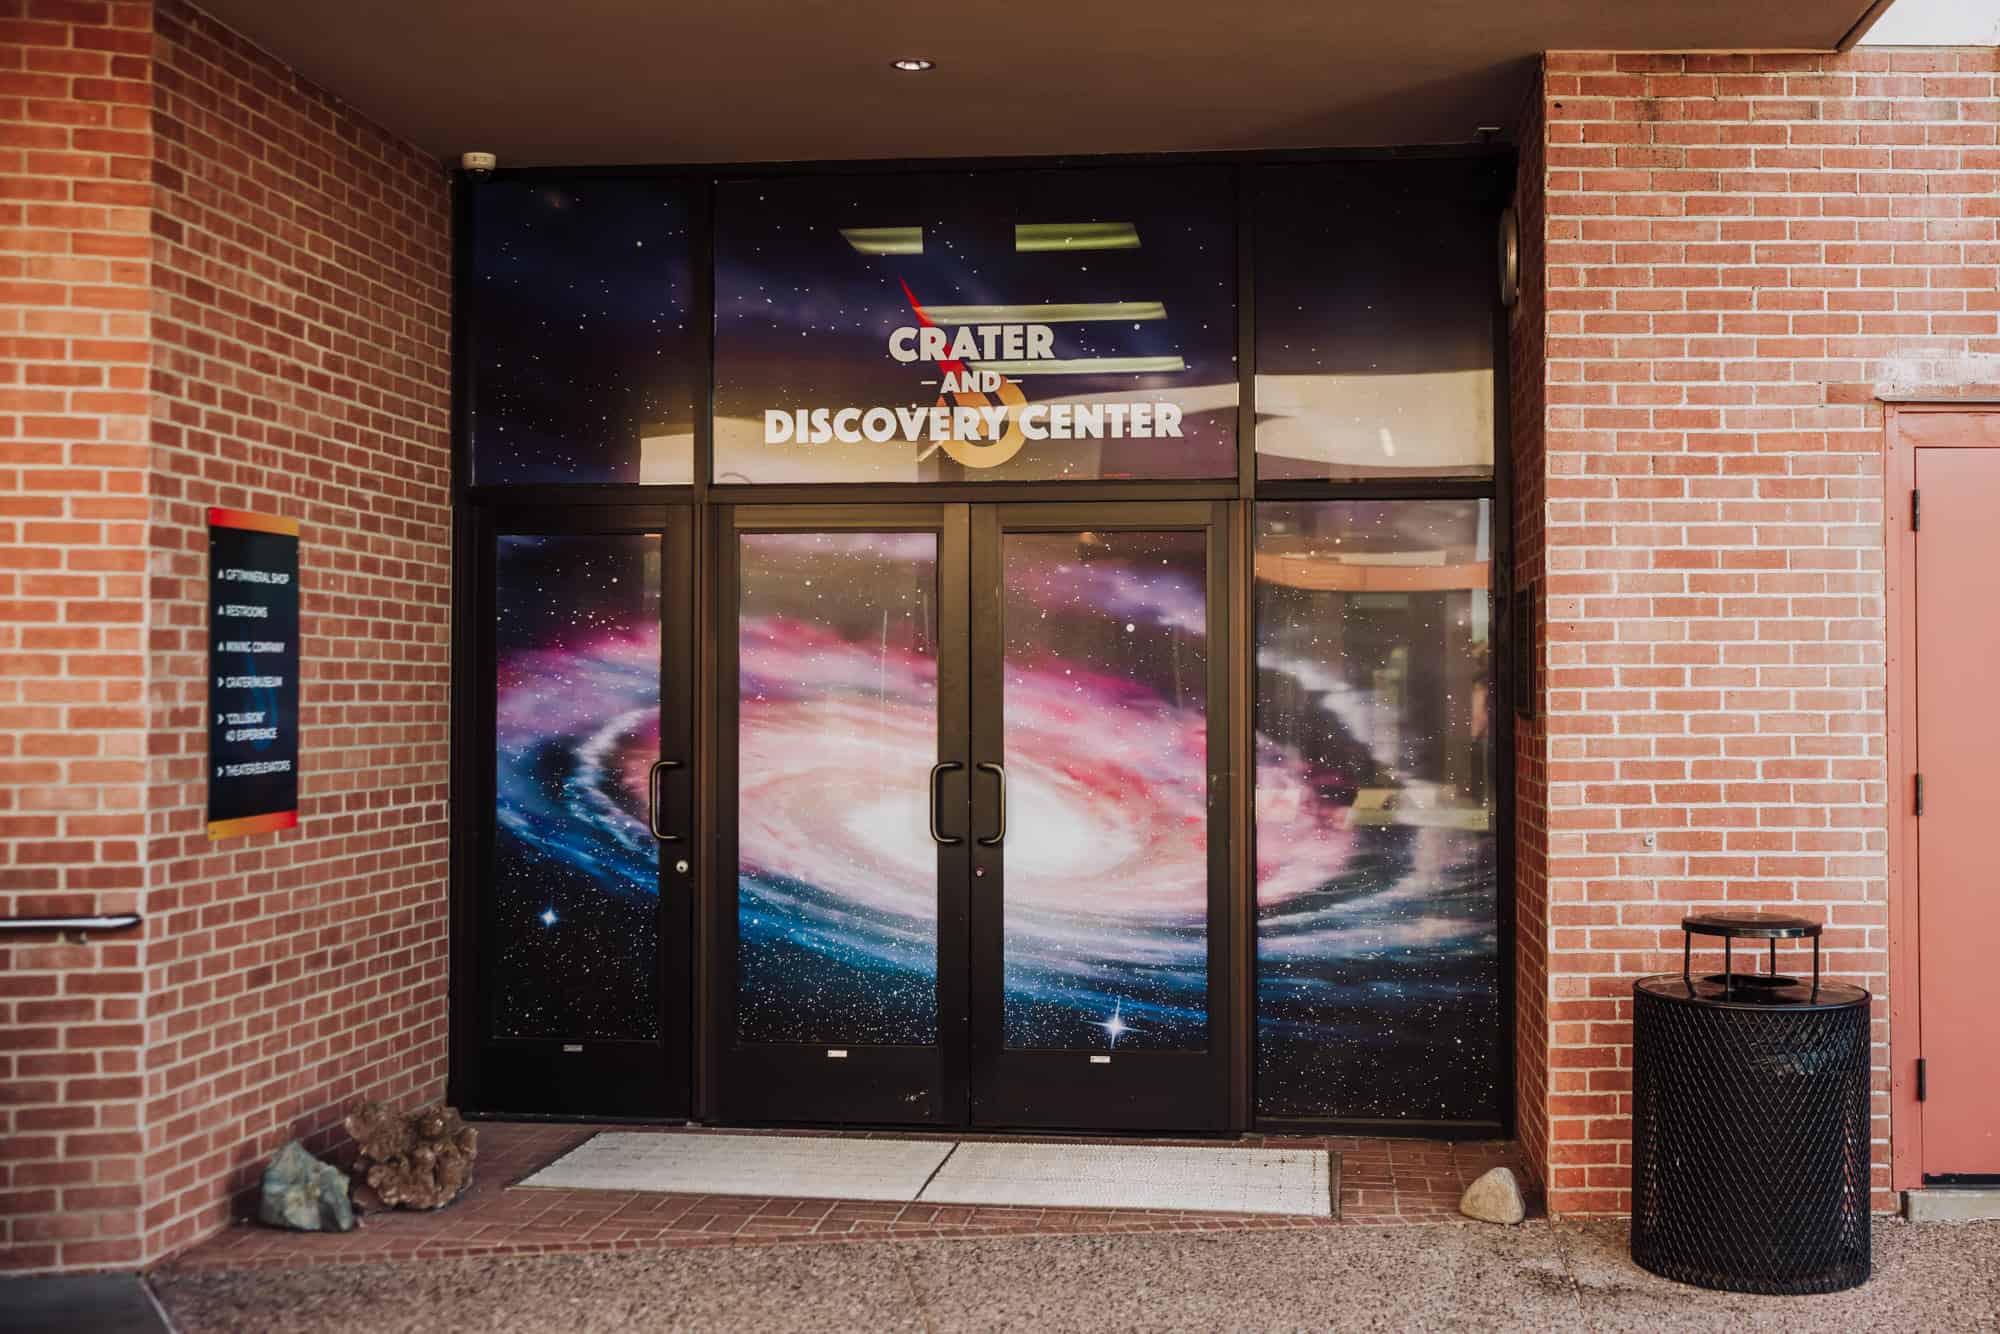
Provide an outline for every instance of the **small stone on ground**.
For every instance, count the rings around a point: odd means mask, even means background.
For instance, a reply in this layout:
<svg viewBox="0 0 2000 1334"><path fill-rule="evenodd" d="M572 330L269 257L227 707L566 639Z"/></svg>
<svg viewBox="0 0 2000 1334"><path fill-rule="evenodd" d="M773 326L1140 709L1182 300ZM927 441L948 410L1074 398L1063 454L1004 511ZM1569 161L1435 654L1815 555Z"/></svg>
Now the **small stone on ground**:
<svg viewBox="0 0 2000 1334"><path fill-rule="evenodd" d="M1509 1225L1521 1223L1526 1215L1525 1203L1517 1179L1508 1167L1495 1167L1482 1175L1468 1186L1460 1201L1460 1213L1478 1221Z"/></svg>
<svg viewBox="0 0 2000 1334"><path fill-rule="evenodd" d="M337 1169L311 1156L296 1139L280 1148L263 1175L258 1218L267 1225L301 1231L350 1231L355 1225L347 1177Z"/></svg>

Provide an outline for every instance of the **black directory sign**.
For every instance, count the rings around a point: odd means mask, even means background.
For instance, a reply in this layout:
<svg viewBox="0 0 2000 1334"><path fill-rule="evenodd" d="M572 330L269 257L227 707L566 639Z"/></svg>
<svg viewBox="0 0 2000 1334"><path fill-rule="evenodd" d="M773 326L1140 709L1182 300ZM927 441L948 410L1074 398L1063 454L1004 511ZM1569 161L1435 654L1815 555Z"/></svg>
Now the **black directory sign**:
<svg viewBox="0 0 2000 1334"><path fill-rule="evenodd" d="M297 822L299 612L297 520L213 507L209 512L209 734L208 835L215 839L293 827Z"/></svg>

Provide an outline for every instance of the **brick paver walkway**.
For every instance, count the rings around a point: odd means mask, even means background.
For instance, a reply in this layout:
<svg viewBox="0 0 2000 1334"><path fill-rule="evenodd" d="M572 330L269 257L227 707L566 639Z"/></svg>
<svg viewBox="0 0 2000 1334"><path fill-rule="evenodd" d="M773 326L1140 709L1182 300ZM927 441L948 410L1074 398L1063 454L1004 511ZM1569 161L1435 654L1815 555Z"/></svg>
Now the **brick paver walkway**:
<svg viewBox="0 0 2000 1334"><path fill-rule="evenodd" d="M360 1228L346 1234L291 1233L241 1221L162 1265L173 1272L483 1255L509 1255L775 1243L1065 1234L1264 1230L1442 1222L1457 1218L1456 1204L1465 1184L1494 1165L1520 1166L1513 1144L1300 1136L1251 1136L1238 1141L1161 1141L1224 1148L1278 1146L1328 1149L1341 1159L1339 1218L1117 1209L1061 1209L531 1188L514 1184L598 1131L633 1127L481 1122L478 1172L474 1187L451 1207L431 1213L397 1211L368 1215ZM757 1132L663 1129L659 1133L699 1134Z"/></svg>

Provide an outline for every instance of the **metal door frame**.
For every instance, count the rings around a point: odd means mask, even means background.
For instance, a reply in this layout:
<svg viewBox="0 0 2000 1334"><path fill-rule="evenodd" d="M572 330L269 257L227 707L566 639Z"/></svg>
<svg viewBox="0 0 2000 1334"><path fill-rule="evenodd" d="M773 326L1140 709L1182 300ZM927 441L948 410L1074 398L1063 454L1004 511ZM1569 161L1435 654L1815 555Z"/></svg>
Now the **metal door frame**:
<svg viewBox="0 0 2000 1334"><path fill-rule="evenodd" d="M695 511L684 503L623 506L494 506L462 515L456 538L458 617L473 650L453 663L454 699L461 702L455 733L451 844L455 885L491 884L497 794L494 602L499 538L514 535L586 537L660 535L660 748L661 806L647 813L693 855L695 821L695 735L700 696L695 683ZM659 1040L500 1039L489 1036L496 988L486 918L474 896L461 899L450 923L454 974L464 969L473 985L452 987L450 1097L469 1114L562 1118L589 1113L594 1119L652 1121L686 1119L693 1109L693 876L676 871L675 842L659 845L658 940ZM525 1089L550 1089L558 1096L538 1109L518 1106ZM504 1052L518 1054L506 1072L492 1068Z"/></svg>
<svg viewBox="0 0 2000 1334"><path fill-rule="evenodd" d="M1919 918L1918 820L1914 800L1914 763L1918 733L1915 664L1920 645L1914 594L1918 540L1911 509L1919 448L2000 448L2000 402L1948 401L1886 402L1883 453L1886 651L1885 658L1888 829L1890 1142L1890 1189L1899 1191L1923 1187L1923 1111L1918 1095L1918 1064L1923 1055Z"/></svg>
<svg viewBox="0 0 2000 1334"><path fill-rule="evenodd" d="M715 761L718 721L712 666L716 648L715 577L707 565L733 506L924 505L978 503L1217 502L1230 511L1228 661L1230 749L1239 780L1229 792L1228 922L1233 976L1226 1007L1231 1028L1229 1129L1380 1134L1384 1126L1337 1118L1259 1118L1253 1077L1256 1039L1255 880L1251 786L1254 702L1251 547L1257 500L1485 498L1494 503L1494 620L1496 672L1496 908L1500 969L1501 1122L1407 1123L1404 1132L1441 1136L1513 1134L1515 1047L1522 1015L1516 1003L1514 737L1511 640L1513 495L1508 322L1494 286L1494 455L1490 477L1259 482L1256 477L1255 180L1260 166L1449 159L1490 177L1495 215L1512 187L1514 149L1495 146L1048 158L930 159L836 163L693 164L502 170L497 178L558 182L631 175L672 180L691 197L695 381L705 389L695 415L693 471L687 485L581 484L538 486L480 485L470 469L475 368L467 354L466 292L473 280L470 181L455 177L452 351L452 658L449 1090L468 1114L476 1114L478 979L475 841L463 834L477 815L481 701L491 702L478 676L491 670L475 612L480 537L499 513L687 505L694 513L696 728L694 767L700 838L694 951L694 1117L716 1119L710 1030L716 921L708 869L719 823ZM1237 460L1233 474L1208 480L768 486L713 485L713 204L717 180L770 175L1074 168L1137 165L1226 165L1237 174L1236 240Z"/></svg>
<svg viewBox="0 0 2000 1334"><path fill-rule="evenodd" d="M714 815L709 824L704 924L703 1116L733 1123L805 1125L961 1125L966 1085L964 1016L966 879L967 707L967 516L964 504L725 506L714 509L710 715L716 728L709 769ZM938 741L934 763L961 766L933 777L942 793L936 814L937 825L959 843L938 843L938 1039L934 1048L865 1045L765 1044L745 1049L734 1042L737 983L737 793L739 537L747 532L923 531L938 533ZM813 1082L824 1091L802 1114L798 1091Z"/></svg>
<svg viewBox="0 0 2000 1334"><path fill-rule="evenodd" d="M1221 502L1113 502L980 506L972 515L972 766L976 774L1004 765L1004 539L1009 532L1199 531L1205 536L1207 874L1208 900L1207 1048L1199 1052L1088 1053L1070 1050L1009 1050L1004 1047L1004 842L974 838L971 973L972 1123L980 1128L1215 1133L1231 1129L1231 1071L1242 1043L1231 998L1242 972L1232 901L1232 837L1240 778L1230 725L1233 609L1231 507ZM995 785L976 782L973 812L979 830L1004 829L1004 801L982 799Z"/></svg>

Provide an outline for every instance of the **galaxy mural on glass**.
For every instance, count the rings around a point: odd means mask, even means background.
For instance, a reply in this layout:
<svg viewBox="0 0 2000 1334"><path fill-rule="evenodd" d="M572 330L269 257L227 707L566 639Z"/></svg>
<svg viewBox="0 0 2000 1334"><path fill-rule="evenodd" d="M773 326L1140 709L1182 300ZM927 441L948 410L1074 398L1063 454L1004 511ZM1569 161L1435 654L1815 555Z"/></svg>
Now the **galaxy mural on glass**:
<svg viewBox="0 0 2000 1334"><path fill-rule="evenodd" d="M479 484L617 483L690 484L695 413L701 387L699 349L691 309L693 290L689 203L682 187L665 180L603 177L551 183L499 180L470 187L467 193L472 273L463 290L472 479Z"/></svg>
<svg viewBox="0 0 2000 1334"><path fill-rule="evenodd" d="M1203 1050L1207 1044L1208 893L1206 535L1200 531L1009 533L1003 538L1004 732L1009 808L1004 881L1004 1040L1009 1047L1074 1050Z"/></svg>
<svg viewBox="0 0 2000 1334"><path fill-rule="evenodd" d="M937 759L937 536L932 533L745 533L739 537L737 1039L744 1043L933 1044L938 1040L937 973L938 878L936 845L928 838L928 772Z"/></svg>
<svg viewBox="0 0 2000 1334"><path fill-rule="evenodd" d="M1227 477L1235 475L1235 250L1232 176L1225 169L1193 168L819 176L721 182L717 187L715 265L715 481L721 483L1009 481L1058 479ZM1016 451L952 449L918 433L877 440L775 440L767 414L817 410L922 408L949 403L1068 415L1083 407L1104 427L1095 437L1027 439ZM1048 342L984 343L978 355L937 361L899 359L896 331L921 325L956 331L1042 329ZM952 375L990 373L989 392L955 392ZM1171 405L1179 425L1168 434L1153 409ZM1127 413L1139 403L1149 407L1145 433Z"/></svg>
<svg viewBox="0 0 2000 1334"><path fill-rule="evenodd" d="M1258 505L1255 563L1256 645L1257 1106L1262 1115L1497 1121L1502 1106L1490 605L1490 501L1327 501Z"/></svg>
<svg viewBox="0 0 2000 1334"><path fill-rule="evenodd" d="M659 751L661 649L659 623L661 541L656 535L575 537L505 536L498 539L496 581L496 814L489 919L496 940L490 996L495 1037L653 1040L658 1037L658 848L645 822L647 774Z"/></svg>

